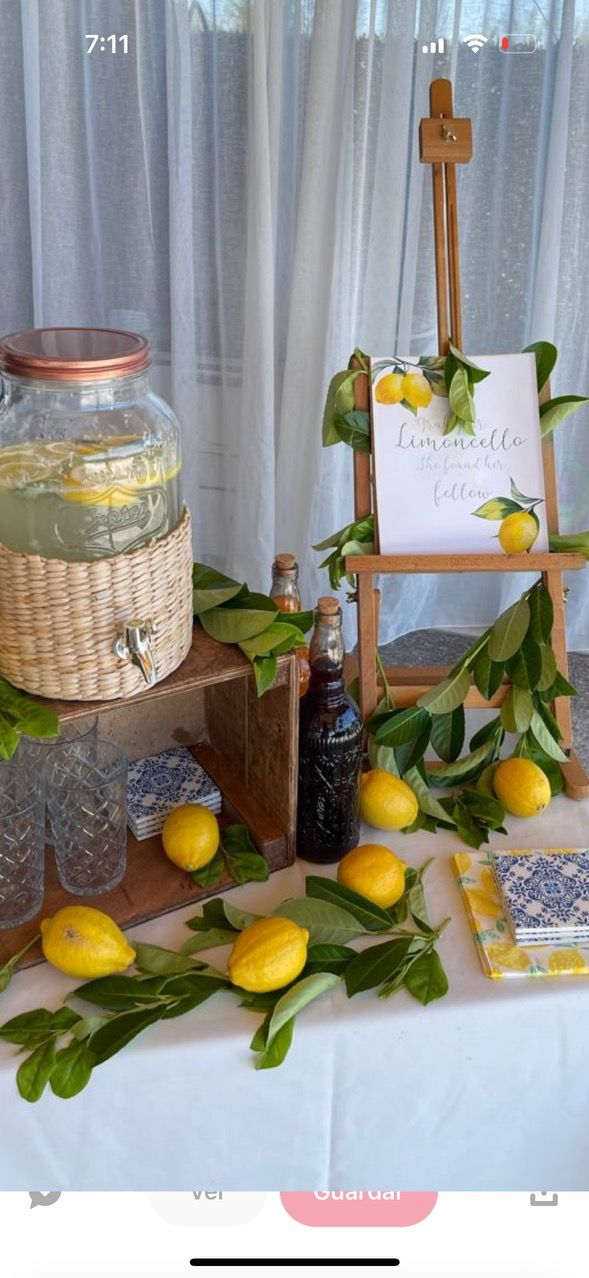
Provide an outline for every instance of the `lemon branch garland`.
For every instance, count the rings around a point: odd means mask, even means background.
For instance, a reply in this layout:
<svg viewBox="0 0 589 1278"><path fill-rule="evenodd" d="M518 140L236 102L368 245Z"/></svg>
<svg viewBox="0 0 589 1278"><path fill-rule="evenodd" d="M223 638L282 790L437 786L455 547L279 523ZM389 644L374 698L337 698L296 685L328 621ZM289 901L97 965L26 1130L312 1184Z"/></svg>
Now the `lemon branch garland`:
<svg viewBox="0 0 589 1278"><path fill-rule="evenodd" d="M367 725L369 763L404 779L414 791L420 808L417 819L407 832L445 828L455 830L465 843L476 848L489 841L489 831L504 833L505 810L493 791L493 775L506 734L517 735L513 756L526 758L537 764L548 779L552 795L562 792L563 780L559 765L568 761L568 753L561 747L562 736L549 704L558 696L575 696L575 689L558 670L550 640L553 623L553 604L549 593L541 580L534 584L490 626L452 669L446 679L423 694L414 706L399 710L390 708L390 690L385 686L385 696ZM500 712L470 737L467 755L462 755L466 731L464 702L473 679L482 696L489 700L497 691L506 675L511 682ZM441 765L425 764L425 753L431 745ZM451 797L435 797L434 790L453 790Z"/></svg>
<svg viewBox="0 0 589 1278"><path fill-rule="evenodd" d="M446 995L449 984L435 945L449 920L435 926L430 922L422 885L429 861L418 870L406 869L404 893L396 904L387 910L339 883L319 876L307 876L304 897L285 900L272 912L274 917L288 918L310 933L303 972L289 984L265 994L249 993L231 983L227 974L194 957L195 952L234 943L239 934L259 917L219 897L206 903L201 913L187 922L193 934L178 952L140 942L134 943L136 972L96 979L78 987L58 1010L36 1009L13 1018L0 1027L0 1040L16 1046L19 1054L27 1053L16 1073L19 1095L31 1103L39 1100L48 1085L56 1096L66 1100L84 1090L95 1068L109 1060L145 1029L158 1022L187 1014L219 992L233 992L243 1007L263 1016L250 1044L258 1070L281 1065L291 1045L296 1015L329 990L343 984L349 998L367 990L377 990L379 998L389 998L403 988L423 1006ZM348 943L358 938L372 939L377 936L387 938L358 952ZM84 1015L68 1006L70 998L99 1010Z"/></svg>
<svg viewBox="0 0 589 1278"><path fill-rule="evenodd" d="M313 611L290 614L288 621L270 597L262 593L250 591L248 586L235 580L204 564L195 563L193 567L193 610L195 618L209 635L219 642L237 645L252 664L259 697L273 685L276 674L278 656L305 645L305 635L313 625Z"/></svg>

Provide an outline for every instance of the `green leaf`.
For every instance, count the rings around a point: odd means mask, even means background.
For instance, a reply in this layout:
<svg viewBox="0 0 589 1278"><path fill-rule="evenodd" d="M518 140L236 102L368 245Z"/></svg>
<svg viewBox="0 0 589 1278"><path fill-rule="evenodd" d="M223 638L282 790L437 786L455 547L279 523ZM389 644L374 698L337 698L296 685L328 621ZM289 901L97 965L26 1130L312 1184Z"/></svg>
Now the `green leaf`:
<svg viewBox="0 0 589 1278"><path fill-rule="evenodd" d="M502 613L493 626L488 643L488 655L491 661L503 662L512 656L522 644L530 623L530 608L526 599L522 598Z"/></svg>
<svg viewBox="0 0 589 1278"><path fill-rule="evenodd" d="M33 701L24 696L10 708L10 715L19 731L38 739L50 739L59 737L59 720L55 712L48 707Z"/></svg>
<svg viewBox="0 0 589 1278"><path fill-rule="evenodd" d="M198 969L204 965L183 956L177 952L142 942L134 942L134 947L136 954L136 963L142 972L157 975L175 974Z"/></svg>
<svg viewBox="0 0 589 1278"><path fill-rule="evenodd" d="M110 1017L91 1016L80 1019L72 1029L71 1033L73 1038L79 1041L89 1038L91 1034L95 1033L99 1028L108 1023Z"/></svg>
<svg viewBox="0 0 589 1278"><path fill-rule="evenodd" d="M96 1058L96 1064L102 1064L130 1043L143 1030L161 1019L166 1009L165 1003L150 1007L136 1009L123 1013L98 1030L92 1038L91 1043L92 1050Z"/></svg>
<svg viewBox="0 0 589 1278"><path fill-rule="evenodd" d="M463 841L472 848L477 849L488 840L487 828L481 824L467 806L458 799L453 803L452 814L458 833Z"/></svg>
<svg viewBox="0 0 589 1278"><path fill-rule="evenodd" d="M493 799L495 798L493 783L494 774L497 766L497 762L487 765L477 780L476 787L478 793Z"/></svg>
<svg viewBox="0 0 589 1278"><path fill-rule="evenodd" d="M561 770L557 763L540 748L529 731L521 740L519 754L523 757L530 759L538 765L545 774L550 784L552 797L564 791L564 781Z"/></svg>
<svg viewBox="0 0 589 1278"><path fill-rule="evenodd" d="M579 396L561 396L550 400L540 406L540 430L542 438L546 437L553 429L584 404L587 403L587 397Z"/></svg>
<svg viewBox="0 0 589 1278"><path fill-rule="evenodd" d="M391 921L387 911L351 889L336 881L320 876L308 875L305 882L306 897L328 901L345 910L362 925L363 931L379 933L390 929Z"/></svg>
<svg viewBox="0 0 589 1278"><path fill-rule="evenodd" d="M278 999L270 1020L267 1039L267 1047L269 1047L276 1035L288 1021L292 1019L314 1000L329 990L340 984L341 977L331 972L319 972L305 977L297 982L284 994Z"/></svg>
<svg viewBox="0 0 589 1278"><path fill-rule="evenodd" d="M536 365L537 389L539 394L550 377L555 365L557 358L557 349L552 343L545 341L532 343L524 348L524 353L533 353L535 357Z"/></svg>
<svg viewBox="0 0 589 1278"><path fill-rule="evenodd" d="M432 770L429 776L432 785L437 788L448 788L476 780L482 770L490 761L493 750L493 744L486 743L454 763Z"/></svg>
<svg viewBox="0 0 589 1278"><path fill-rule="evenodd" d="M414 740L420 736L424 729L429 723L429 716L424 709L414 706L404 710L392 711L387 720L381 723L375 734L375 740L378 745L384 745L390 747L401 745Z"/></svg>
<svg viewBox="0 0 589 1278"><path fill-rule="evenodd" d="M445 715L455 710L464 700L470 688L470 676L467 668L458 668L436 686L430 689L418 699L417 706L423 709L427 709L431 715Z"/></svg>
<svg viewBox="0 0 589 1278"><path fill-rule="evenodd" d="M212 608L199 616L202 627L210 637L222 643L237 644L260 634L271 625L278 615L278 611L273 603L266 596L249 594L245 600L240 597L240 605L233 608L231 600L225 606Z"/></svg>
<svg viewBox="0 0 589 1278"><path fill-rule="evenodd" d="M486 742L490 742L494 738L498 737L502 732L501 722L500 718L495 717L482 725L473 735L469 743L469 750L473 751Z"/></svg>
<svg viewBox="0 0 589 1278"><path fill-rule="evenodd" d="M577 695L577 689L558 671L554 682L550 688L541 693L542 700L547 701L553 700L560 696L565 696L569 697Z"/></svg>
<svg viewBox="0 0 589 1278"><path fill-rule="evenodd" d="M349 999L361 992L372 989L395 976L404 964L410 952L414 953L427 942L423 938L409 936L376 945L356 955L346 969L345 978L346 989Z"/></svg>
<svg viewBox="0 0 589 1278"><path fill-rule="evenodd" d="M275 1068L282 1064L291 1046L294 1029L294 1017L289 1021L285 1023L256 1062L255 1069L266 1069Z"/></svg>
<svg viewBox="0 0 589 1278"><path fill-rule="evenodd" d="M420 736L404 745L394 747L395 758L399 776L404 777L406 773L422 761L429 743L432 728L433 718L429 715Z"/></svg>
<svg viewBox="0 0 589 1278"><path fill-rule="evenodd" d="M73 992L76 997L111 1011L122 1011L131 1010L137 1003L148 1004L153 1003L162 987L163 978L154 977L147 980L141 980L136 977L115 975L110 977L98 978L76 988Z"/></svg>
<svg viewBox="0 0 589 1278"><path fill-rule="evenodd" d="M534 704L530 692L515 685L509 689L501 710L501 724L507 733L521 733L526 731L530 725L534 709Z"/></svg>
<svg viewBox="0 0 589 1278"><path fill-rule="evenodd" d="M502 804L496 798L493 792L486 794L478 789L474 790L464 789L461 793L460 802L480 824L490 829L498 830L502 825L505 818L505 811Z"/></svg>
<svg viewBox="0 0 589 1278"><path fill-rule="evenodd" d="M534 699L535 706L546 726L555 740L560 741L563 739L562 734L557 720L547 704L542 701L539 694Z"/></svg>
<svg viewBox="0 0 589 1278"><path fill-rule="evenodd" d="M242 588L240 584L217 570L201 563L193 563L193 610L195 614L200 614L223 604L238 594Z"/></svg>
<svg viewBox="0 0 589 1278"><path fill-rule="evenodd" d="M290 918L300 926L308 929L311 943L327 943L344 944L368 930L350 912L330 902L306 897L304 898L294 898L281 903L272 913L276 916Z"/></svg>
<svg viewBox="0 0 589 1278"><path fill-rule="evenodd" d="M223 901L224 912L229 926L233 926L236 930L241 931L259 918L264 916L252 913L227 901Z"/></svg>
<svg viewBox="0 0 589 1278"><path fill-rule="evenodd" d="M424 1006L435 1000L443 997L448 991L449 986L447 977L438 954L435 950L431 951L423 955L412 965L406 976L405 985L409 992Z"/></svg>
<svg viewBox="0 0 589 1278"><path fill-rule="evenodd" d="M379 769L390 772L393 776L399 776L399 770L396 760L393 747L377 746L374 736L368 735L368 758L371 768L375 769Z"/></svg>
<svg viewBox="0 0 589 1278"><path fill-rule="evenodd" d="M29 1056L23 1061L18 1070L16 1076L18 1091L23 1099L33 1103L40 1099L50 1078L55 1064L56 1054L55 1043L52 1041L43 1043Z"/></svg>
<svg viewBox="0 0 589 1278"><path fill-rule="evenodd" d="M63 1099L67 1099L81 1092L86 1086L90 1080L93 1068L96 1062L96 1057L94 1053L85 1042L74 1042L57 1053L50 1078L51 1089L55 1095Z"/></svg>
<svg viewBox="0 0 589 1278"><path fill-rule="evenodd" d="M309 946L307 953L307 960L304 971L305 976L318 972L329 972L341 975L345 972L348 964L355 956L356 952L351 947L331 944L318 944Z"/></svg>
<svg viewBox="0 0 589 1278"><path fill-rule="evenodd" d="M262 695L271 688L275 680L277 668L277 658L274 654L266 657L257 657L252 660L252 664L254 672L258 697L264 696Z"/></svg>
<svg viewBox="0 0 589 1278"><path fill-rule="evenodd" d="M491 661L488 655L487 646L485 646L478 655L474 663L473 674L476 685L481 694L485 699L490 700L498 689L503 679L504 671L504 663Z"/></svg>
<svg viewBox="0 0 589 1278"><path fill-rule="evenodd" d="M256 1031L250 1043L250 1050L254 1052L260 1052L265 1049L272 1008L268 1013Z"/></svg>
<svg viewBox="0 0 589 1278"><path fill-rule="evenodd" d="M408 893L408 903L411 916L416 927L426 934L434 932L430 922L426 905L424 891L422 881L417 881Z"/></svg>
<svg viewBox="0 0 589 1278"><path fill-rule="evenodd" d="M188 955L212 948L234 943L237 934L233 929L225 928L212 928L206 931L198 932L182 944L179 951L181 955Z"/></svg>
<svg viewBox="0 0 589 1278"><path fill-rule="evenodd" d="M548 642L552 632L554 613L552 598L547 588L540 582L532 591L529 598L530 614L530 633L534 640L539 644Z"/></svg>
<svg viewBox="0 0 589 1278"><path fill-rule="evenodd" d="M218 850L213 859L199 870L190 872L190 878L199 886L204 888L216 886L222 880L225 870L225 866L224 859L221 852Z"/></svg>
<svg viewBox="0 0 589 1278"><path fill-rule="evenodd" d="M465 712L462 704L448 714L442 715L435 715L432 720L431 733L431 742L436 753L442 760L449 763L457 759L463 747L465 734Z"/></svg>
<svg viewBox="0 0 589 1278"><path fill-rule="evenodd" d="M14 967L12 963L8 962L0 968L0 993L2 993L9 985L14 975Z"/></svg>
<svg viewBox="0 0 589 1278"><path fill-rule="evenodd" d="M557 672L556 658L552 649L549 645L545 644L541 646L541 671L538 679L536 685L538 691L545 691L552 687L556 678Z"/></svg>
<svg viewBox="0 0 589 1278"><path fill-rule="evenodd" d="M335 424L337 417L354 409L354 382L360 370L353 370L345 369L334 375L330 382L327 393L323 416L322 429L322 441L323 447L328 447L341 441Z"/></svg>
<svg viewBox="0 0 589 1278"><path fill-rule="evenodd" d="M551 758L559 762L568 762L568 757L554 739L545 724L538 711L534 710L531 721L530 729L537 743L544 752Z"/></svg>
<svg viewBox="0 0 589 1278"><path fill-rule="evenodd" d="M480 382L490 375L490 370L485 370L476 365L451 343L449 343L451 353L457 363L463 366L467 369L470 380L474 383Z"/></svg>
<svg viewBox="0 0 589 1278"><path fill-rule="evenodd" d="M521 647L506 663L506 670L512 682L518 686L530 690L534 690L540 677L542 665L542 658L540 646L533 637L530 630L524 640Z"/></svg>
<svg viewBox="0 0 589 1278"><path fill-rule="evenodd" d="M226 860L228 870L235 883L241 884L251 881L266 881L270 875L266 860L256 849L250 837L247 827L241 824L233 824L224 828L221 832L221 848Z"/></svg>
<svg viewBox="0 0 589 1278"><path fill-rule="evenodd" d="M64 1034L81 1019L77 1013L68 1008L61 1008L56 1012L52 1012L45 1009L38 1009L18 1015L7 1022L0 1028L0 1040L26 1047L33 1047L43 1042L49 1037Z"/></svg>
<svg viewBox="0 0 589 1278"><path fill-rule="evenodd" d="M522 510L521 504L511 499L499 497L489 500L471 513L475 516L488 520L495 521L500 521L510 514L518 512Z"/></svg>
<svg viewBox="0 0 589 1278"><path fill-rule="evenodd" d="M371 454L371 437L370 416L367 411L356 410L337 417L334 422L334 427L342 441L360 453Z"/></svg>
<svg viewBox="0 0 589 1278"><path fill-rule="evenodd" d="M19 734L4 715L0 713L0 759L8 760L12 758L19 744Z"/></svg>
<svg viewBox="0 0 589 1278"><path fill-rule="evenodd" d="M296 614L296 625L301 632L306 635L310 631L314 624L314 610L305 610Z"/></svg>
<svg viewBox="0 0 589 1278"><path fill-rule="evenodd" d="M428 785L416 767L405 774L405 780L412 788L418 800L421 811L435 820L447 822L448 818L446 813L439 802L431 793ZM435 773L432 773L432 782L435 786Z"/></svg>
<svg viewBox="0 0 589 1278"><path fill-rule="evenodd" d="M450 408L462 422L473 424L476 420L476 413L474 401L469 388L469 382L466 371L459 365L454 374L449 391L449 400Z"/></svg>
<svg viewBox="0 0 589 1278"><path fill-rule="evenodd" d="M204 931L214 927L221 927L226 928L231 926L228 921L225 911L226 902L223 898L217 897L212 900L206 902L201 913L185 921L185 925L194 931ZM234 932L240 930L236 927L233 927Z"/></svg>

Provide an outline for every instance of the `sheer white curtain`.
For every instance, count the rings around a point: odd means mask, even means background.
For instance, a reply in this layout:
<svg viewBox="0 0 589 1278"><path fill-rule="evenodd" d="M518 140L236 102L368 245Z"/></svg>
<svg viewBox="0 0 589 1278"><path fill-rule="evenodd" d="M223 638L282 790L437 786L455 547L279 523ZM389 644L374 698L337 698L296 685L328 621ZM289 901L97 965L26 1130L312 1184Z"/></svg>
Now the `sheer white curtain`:
<svg viewBox="0 0 589 1278"><path fill-rule="evenodd" d="M0 0L0 129L0 331L36 324L101 324L134 327L149 334L156 354L156 379L175 407L183 425L186 496L194 514L194 554L262 587L275 549L294 549L300 560L306 602L327 587L310 544L349 521L352 515L351 454L343 445L324 451L320 447L320 411L331 372L344 365L352 349L424 353L436 349L430 174L417 160L417 126L428 109L428 84L434 73L454 78L456 113L472 116L476 155L459 176L465 346L474 353L517 350L538 337L555 340L561 352L553 392L587 392L589 355L589 261L584 241L589 180L589 0L462 0L123 0ZM508 597L505 581L461 577L384 582L382 639L425 625L478 626L491 619ZM589 413L562 425L557 445L563 530L588 528ZM568 624L573 645L589 648L589 606L583 580L572 581ZM497 49L497 36L514 30L536 34L537 53L508 57ZM128 49L87 51L89 34L129 33ZM461 41L473 30L488 35L489 45L475 55ZM423 55L421 46L435 36L447 40L443 56Z"/></svg>

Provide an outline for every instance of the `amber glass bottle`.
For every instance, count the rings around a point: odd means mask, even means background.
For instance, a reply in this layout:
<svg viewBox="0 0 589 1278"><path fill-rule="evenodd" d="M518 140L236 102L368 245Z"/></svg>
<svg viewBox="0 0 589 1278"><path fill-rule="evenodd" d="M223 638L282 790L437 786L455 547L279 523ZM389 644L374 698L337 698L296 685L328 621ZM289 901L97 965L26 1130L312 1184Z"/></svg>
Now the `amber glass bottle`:
<svg viewBox="0 0 589 1278"><path fill-rule="evenodd" d="M327 863L338 861L349 850L357 845L359 836L359 781L362 763L362 722L356 707L346 692L344 684L344 648L341 625L342 613L337 599L323 596L318 602L310 648L310 684L308 693L301 705L300 720L297 855L314 862Z"/></svg>
<svg viewBox="0 0 589 1278"><path fill-rule="evenodd" d="M276 555L272 568L272 583L270 591L270 595L280 612L287 614L300 612L302 607L298 581L299 568L295 558L292 554L284 552ZM308 647L302 647L295 649L297 658L299 675L299 693L302 698L308 690L310 673Z"/></svg>

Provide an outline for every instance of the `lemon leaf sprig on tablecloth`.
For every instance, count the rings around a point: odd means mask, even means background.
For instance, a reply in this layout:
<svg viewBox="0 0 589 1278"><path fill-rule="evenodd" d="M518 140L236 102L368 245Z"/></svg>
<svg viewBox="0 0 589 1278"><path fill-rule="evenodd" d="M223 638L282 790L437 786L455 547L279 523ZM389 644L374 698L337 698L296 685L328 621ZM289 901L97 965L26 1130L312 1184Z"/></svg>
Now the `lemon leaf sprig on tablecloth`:
<svg viewBox="0 0 589 1278"><path fill-rule="evenodd" d="M219 992L236 994L242 1007L264 1016L251 1042L257 1069L275 1068L283 1062L291 1045L296 1017L323 994L344 984L349 997L380 986L379 996L385 998L403 988L424 1005L447 992L448 984L435 945L449 919L435 928L430 922L423 889L423 877L431 861L417 869L406 869L404 895L387 911L338 882L315 875L307 876L305 896L284 901L271 913L303 921L310 934L305 966L299 976L286 986L264 994L250 993L232 984L226 973L188 955L194 939L201 949L231 944L242 930L261 917L217 897L187 924L195 936L177 952L144 942L134 942L136 971L88 981L66 997L100 1009L100 1014L82 1015L65 1004L56 1011L39 1008L13 1018L0 1027L0 1039L28 1053L17 1070L17 1087L23 1099L36 1103L48 1086L61 1100L75 1096L87 1086L94 1070L124 1048L146 1029L158 1022L188 1014ZM369 940L385 934L390 938L359 953L340 938Z"/></svg>

